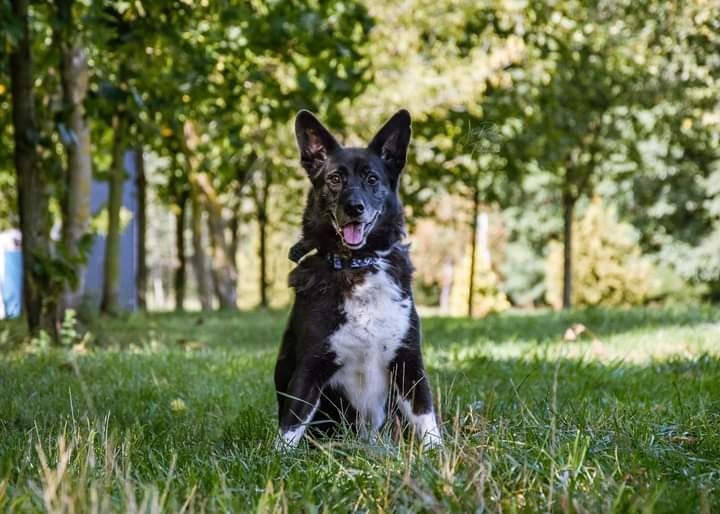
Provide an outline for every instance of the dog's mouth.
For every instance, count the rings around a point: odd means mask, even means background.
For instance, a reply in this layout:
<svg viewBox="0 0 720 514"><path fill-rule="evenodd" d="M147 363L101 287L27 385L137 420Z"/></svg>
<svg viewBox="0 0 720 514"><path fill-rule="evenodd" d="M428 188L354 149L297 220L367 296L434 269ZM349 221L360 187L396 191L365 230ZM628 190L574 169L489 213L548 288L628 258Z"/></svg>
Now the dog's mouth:
<svg viewBox="0 0 720 514"><path fill-rule="evenodd" d="M365 245L367 238L378 218L380 214L378 210L369 222L357 221L352 221L340 226L334 218L333 220L334 228L341 238L343 245L352 250L357 250L361 248Z"/></svg>

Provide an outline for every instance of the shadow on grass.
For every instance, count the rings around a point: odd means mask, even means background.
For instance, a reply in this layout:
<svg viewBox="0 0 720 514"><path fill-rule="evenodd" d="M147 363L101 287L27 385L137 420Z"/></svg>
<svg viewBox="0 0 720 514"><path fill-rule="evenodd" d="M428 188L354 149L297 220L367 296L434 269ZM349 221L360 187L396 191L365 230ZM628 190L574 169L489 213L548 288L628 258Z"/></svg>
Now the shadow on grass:
<svg viewBox="0 0 720 514"><path fill-rule="evenodd" d="M720 322L720 309L714 306L669 308L591 309L564 311L510 312L477 319L429 316L422 319L424 338L429 345L443 345L449 343L467 344L480 340L495 342L517 342L540 343L561 340L567 328L576 323L584 324L596 337L612 335L643 329L699 325L706 323ZM124 347L154 343L171 346L193 344L243 348L278 349L288 312L288 309L266 309L237 312L187 312L135 313L116 318L96 317L89 320L83 326L95 336L95 344L102 347L113 345ZM3 321L0 331L0 352L3 347L16 347L26 333L24 320Z"/></svg>
<svg viewBox="0 0 720 514"><path fill-rule="evenodd" d="M496 482L507 485L507 494L536 481L547 483L555 469L582 470L581 477L601 473L617 489L626 483L642 496L659 490L661 510L682 512L698 507L698 489L707 490L712 502L718 499L716 463L720 461L720 436L716 429L720 408L720 358L701 354L691 359L676 359L645 365L592 362L559 358L552 360L474 358L460 369L445 369L432 376L445 423L446 445L472 452L481 447L484 465L492 466ZM8 478L12 487L21 490L37 464L33 449L36 440L50 446L68 426L100 427L108 415L108 431L117 442L130 448L128 456L140 479L150 482L163 480L171 461L181 472L174 486L178 494L198 486L199 497L212 497L218 482L226 481L232 490L258 490L268 481L268 466L279 474L283 465L270 445L276 422L270 374L271 358L262 359L250 366L216 355L185 354L178 352L145 355L101 351L78 360L79 372L68 370L60 352L12 362L0 379L0 476ZM306 480L321 491L325 475L307 472L307 467L323 461L324 452L300 452L292 459L298 466L297 482L286 482L291 492ZM477 468L471 466L458 472L458 495ZM349 463L342 442L333 458ZM542 490L528 492L528 502L541 501Z"/></svg>
<svg viewBox="0 0 720 514"><path fill-rule="evenodd" d="M695 307L650 309L646 308L618 309L594 309L563 311L559 312L547 311L532 313L510 313L493 315L479 319L463 318L429 317L423 319L423 331L426 341L434 345L440 345L448 343L469 343L481 339L498 342L517 342L540 343L561 340L567 328L576 323L584 324L596 337L613 335L643 329L653 329L670 326L689 326L720 321L720 309L710 306Z"/></svg>
<svg viewBox="0 0 720 514"><path fill-rule="evenodd" d="M179 471L172 494L181 495L197 486L199 498L213 498L220 482L233 491L250 491L245 507L253 506L269 478L283 474L289 494L327 490L327 475L311 471L328 464L320 452L299 452L290 471L269 445L277 424L271 371L286 312L266 311L235 314L161 314L98 322L98 336L117 346L141 345L126 351L97 350L75 356L63 349L32 355L0 356L0 477L8 478L11 491L23 491L38 465L34 447L37 440L48 446L69 426L101 427L107 415L107 431L117 443L130 448L128 456L141 482L163 482L171 462ZM432 369L431 379L444 420L448 447L458 446L460 454L480 450L480 462L468 461L450 486L459 499L482 467L492 468L497 483L508 497L532 484L555 483L564 472L577 473L581 487L607 483L611 495L626 488L646 499L658 495L661 509L670 512L698 510L699 490L706 490L711 503L718 501L720 434L717 430L720 408L720 359L717 355L698 354L642 363L573 359L551 356L528 358L490 356L483 348L461 360ZM709 310L681 310L578 311L567 313L511 314L479 320L426 318L426 337L435 345L482 339L502 343L558 340L569 324L583 323L599 336L674 326L690 326L717 321L719 315ZM528 506L542 504L544 487L526 489ZM384 463L369 453L369 470L381 469ZM331 457L353 466L341 449ZM704 339L714 337L714 328L705 332ZM467 497L465 506L468 510L475 498ZM591 475L608 477L590 482ZM434 463L428 476L438 474ZM195 338L204 345L192 347Z"/></svg>

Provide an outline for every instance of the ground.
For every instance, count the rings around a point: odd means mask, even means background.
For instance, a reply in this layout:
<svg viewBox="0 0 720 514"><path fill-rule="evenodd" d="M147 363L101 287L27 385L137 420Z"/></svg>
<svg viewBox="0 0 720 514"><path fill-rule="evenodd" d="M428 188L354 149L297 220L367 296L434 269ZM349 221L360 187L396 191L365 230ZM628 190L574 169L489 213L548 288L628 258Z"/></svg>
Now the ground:
<svg viewBox="0 0 720 514"><path fill-rule="evenodd" d="M286 312L258 312L235 314L159 314L91 322L92 341L81 343L67 326L64 349L49 348L42 340L18 346L20 324L0 325L0 511L104 512L113 511L302 512L384 511L489 512L536 511L619 512L719 512L720 504L720 311L706 307L502 315L481 320L425 318L424 325L426 359L447 442L444 449L422 452L411 438L395 442L388 438L372 445L351 437L335 442L310 442L285 455L272 449L276 418L272 371Z"/></svg>

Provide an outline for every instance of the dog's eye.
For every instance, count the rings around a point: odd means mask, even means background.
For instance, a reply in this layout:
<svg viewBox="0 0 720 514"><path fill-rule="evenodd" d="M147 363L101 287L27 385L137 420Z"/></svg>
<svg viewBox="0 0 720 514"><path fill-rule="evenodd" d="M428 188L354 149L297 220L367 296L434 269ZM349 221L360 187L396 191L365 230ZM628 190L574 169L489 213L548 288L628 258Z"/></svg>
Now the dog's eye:
<svg viewBox="0 0 720 514"><path fill-rule="evenodd" d="M335 185L339 185L340 184L342 180L339 174L337 173L333 173L328 176L328 180L331 184Z"/></svg>
<svg viewBox="0 0 720 514"><path fill-rule="evenodd" d="M369 185L374 185L378 183L378 178L376 175L372 174L371 174L369 175L368 175L366 180Z"/></svg>

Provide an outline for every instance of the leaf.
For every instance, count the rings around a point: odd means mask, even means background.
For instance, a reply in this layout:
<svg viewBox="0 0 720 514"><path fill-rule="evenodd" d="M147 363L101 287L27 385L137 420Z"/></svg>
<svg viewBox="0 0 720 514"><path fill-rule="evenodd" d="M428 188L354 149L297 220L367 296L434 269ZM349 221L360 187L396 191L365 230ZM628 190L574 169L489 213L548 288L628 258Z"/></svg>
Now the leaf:
<svg viewBox="0 0 720 514"><path fill-rule="evenodd" d="M582 333L586 332L586 327L582 324L577 323L572 325L571 327L567 328L564 334L564 339L567 341L574 341L578 339Z"/></svg>
<svg viewBox="0 0 720 514"><path fill-rule="evenodd" d="M183 413L187 411L187 406L183 399L177 398L173 399L170 403L170 407L173 412L178 413Z"/></svg>

